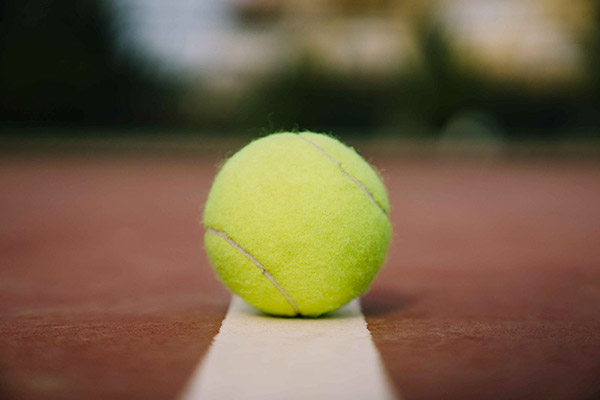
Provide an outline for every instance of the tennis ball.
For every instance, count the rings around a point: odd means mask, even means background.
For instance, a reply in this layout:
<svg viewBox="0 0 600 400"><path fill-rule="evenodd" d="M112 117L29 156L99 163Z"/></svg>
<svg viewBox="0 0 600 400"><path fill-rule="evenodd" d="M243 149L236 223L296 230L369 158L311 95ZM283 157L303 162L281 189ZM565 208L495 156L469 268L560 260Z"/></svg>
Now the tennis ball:
<svg viewBox="0 0 600 400"><path fill-rule="evenodd" d="M278 133L253 141L230 158L218 173L208 196L203 216L205 231L205 246L210 260L221 280L235 293L252 305L269 314L284 316L317 316L335 310L366 291L384 260L390 238L389 203L384 185L372 167L351 148L328 136L309 132L298 133Z"/></svg>

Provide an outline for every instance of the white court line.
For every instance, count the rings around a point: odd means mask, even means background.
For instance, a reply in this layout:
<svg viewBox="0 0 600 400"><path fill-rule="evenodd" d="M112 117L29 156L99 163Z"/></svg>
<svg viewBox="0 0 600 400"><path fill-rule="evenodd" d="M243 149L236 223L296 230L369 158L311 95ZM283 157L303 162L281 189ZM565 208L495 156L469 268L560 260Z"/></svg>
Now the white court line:
<svg viewBox="0 0 600 400"><path fill-rule="evenodd" d="M276 318L263 315L234 295L220 330L201 365L192 377L183 396L182 400L273 399L331 399L398 399L389 383L368 329L358 300L353 301L327 318L311 319L287 318Z"/></svg>

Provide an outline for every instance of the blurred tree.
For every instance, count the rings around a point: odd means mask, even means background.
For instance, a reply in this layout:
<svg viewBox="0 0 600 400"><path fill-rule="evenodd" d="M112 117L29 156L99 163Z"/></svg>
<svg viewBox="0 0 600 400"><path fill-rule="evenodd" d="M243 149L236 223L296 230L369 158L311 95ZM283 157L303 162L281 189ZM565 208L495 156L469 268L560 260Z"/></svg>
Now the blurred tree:
<svg viewBox="0 0 600 400"><path fill-rule="evenodd" d="M294 69L284 72L260 87L254 101L246 104L242 116L245 120L260 124L265 122L259 119L268 115L271 123L275 129L290 129L297 126L303 129L310 129L320 131L333 131L341 129L347 132L375 127L381 124L383 107L393 92L388 82L365 80L358 77L338 76L322 70L314 63L307 60Z"/></svg>
<svg viewBox="0 0 600 400"><path fill-rule="evenodd" d="M460 63L443 29L433 20L427 17L418 25L418 34L423 60L421 68L414 70L399 94L399 108L411 109L411 115L421 119L436 132L458 114L475 110L487 113L501 124L512 139L535 138L551 138L564 135L572 121L575 110L581 106L581 99L576 88L553 88L549 90L528 87L522 83L495 80L486 75L486 71Z"/></svg>
<svg viewBox="0 0 600 400"><path fill-rule="evenodd" d="M106 124L159 120L165 112L156 112L162 108L164 96L157 96L163 89L153 78L142 74L136 60L117 56L116 36L111 24L111 11L105 2L98 0L0 0L0 120L13 123Z"/></svg>
<svg viewBox="0 0 600 400"><path fill-rule="evenodd" d="M590 95L588 100L582 116L583 120L582 123L588 128L592 129L591 134L595 136L600 136L600 46L600 0L595 0L593 8L594 12L593 16L594 22L591 34L589 35L589 39L586 43L588 68L591 83L590 88Z"/></svg>

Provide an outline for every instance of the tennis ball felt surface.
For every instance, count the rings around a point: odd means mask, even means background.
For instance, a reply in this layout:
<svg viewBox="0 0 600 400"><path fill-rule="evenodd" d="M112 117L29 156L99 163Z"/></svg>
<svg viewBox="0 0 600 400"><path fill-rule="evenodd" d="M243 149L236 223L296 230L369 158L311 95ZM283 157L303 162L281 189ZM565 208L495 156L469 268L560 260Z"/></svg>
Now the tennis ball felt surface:
<svg viewBox="0 0 600 400"><path fill-rule="evenodd" d="M252 142L231 157L217 174L206 203L203 218L205 229L205 246L210 260L220 278L232 291L257 308L269 314L285 316L316 316L333 311L366 291L384 260L390 238L389 205L385 187L373 168L351 148L326 135L305 132L301 133L277 133Z"/></svg>

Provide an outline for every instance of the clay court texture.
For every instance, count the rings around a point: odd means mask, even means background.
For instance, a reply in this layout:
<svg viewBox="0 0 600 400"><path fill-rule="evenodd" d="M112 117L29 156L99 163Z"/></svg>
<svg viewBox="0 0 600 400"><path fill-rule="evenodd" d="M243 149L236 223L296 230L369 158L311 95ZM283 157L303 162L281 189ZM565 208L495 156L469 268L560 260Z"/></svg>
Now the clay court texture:
<svg viewBox="0 0 600 400"><path fill-rule="evenodd" d="M596 399L600 394L600 160L596 157L440 157L429 155L402 157L389 153L365 154L382 173L389 191L394 238L385 264L368 293L360 302L371 337L395 396L409 399ZM168 399L181 397L197 372L226 315L231 296L217 280L204 251L201 209L223 154L211 153L26 153L2 155L0 171L0 397L14 399Z"/></svg>

